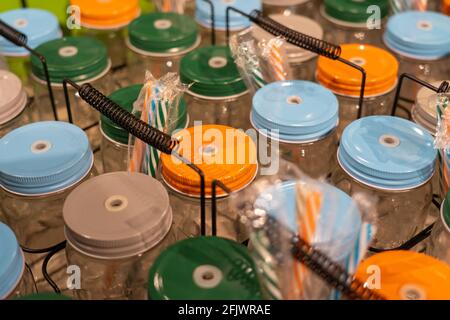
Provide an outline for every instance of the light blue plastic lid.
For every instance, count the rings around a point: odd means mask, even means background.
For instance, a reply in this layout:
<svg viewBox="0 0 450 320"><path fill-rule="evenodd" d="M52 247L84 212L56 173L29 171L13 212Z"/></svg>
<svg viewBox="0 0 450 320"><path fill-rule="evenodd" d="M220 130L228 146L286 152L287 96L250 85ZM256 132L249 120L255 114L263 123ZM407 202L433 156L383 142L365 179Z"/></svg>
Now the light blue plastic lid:
<svg viewBox="0 0 450 320"><path fill-rule="evenodd" d="M230 6L235 8L248 14L255 9L261 10L262 6L261 0L212 0L214 5L215 17L215 26L217 30L226 30L226 8ZM196 0L196 19L198 23L208 28L211 26L211 9L209 3L202 0ZM230 13L230 30L243 29L251 26L251 22L248 18L232 11Z"/></svg>
<svg viewBox="0 0 450 320"><path fill-rule="evenodd" d="M24 260L23 253L19 245L16 237L12 230L6 225L0 222L0 300L5 299L15 288L20 280L24 270Z"/></svg>
<svg viewBox="0 0 450 320"><path fill-rule="evenodd" d="M291 142L306 142L318 140L322 138L332 131L337 126L339 117L339 106L337 98L332 92L318 84L307 81L295 80L293 81L284 81L272 83L263 87L257 91L253 98L253 104L251 118L252 123L257 130L265 129L270 137L284 141ZM271 130L279 130L279 136L276 136L276 132L271 132Z"/></svg>
<svg viewBox="0 0 450 320"><path fill-rule="evenodd" d="M28 46L33 49L46 42L52 40L63 37L62 35L57 17L48 11L37 9L28 9L19 9L7 11L0 14L0 19L24 34L28 37ZM16 56L28 55L29 53L26 49L17 46L11 42L0 36L0 53L7 56Z"/></svg>
<svg viewBox="0 0 450 320"><path fill-rule="evenodd" d="M338 151L338 159L341 166L350 176L362 183L379 189L394 190L405 190L420 186L429 180L434 172L437 153L433 146L433 137L422 127L410 121L396 117L386 116L371 116L354 121L345 129L341 138L341 144Z"/></svg>
<svg viewBox="0 0 450 320"><path fill-rule="evenodd" d="M93 162L93 155L86 135L83 130L74 125L65 122L45 121L26 125L14 130L3 137L0 142L0 185L8 191L28 196L41 195L63 190L81 180L89 172Z"/></svg>
<svg viewBox="0 0 450 320"><path fill-rule="evenodd" d="M399 54L416 59L429 60L437 59L445 56L450 53L450 17L439 13L433 12L406 11L395 15L389 19L384 36L384 42L390 49Z"/></svg>

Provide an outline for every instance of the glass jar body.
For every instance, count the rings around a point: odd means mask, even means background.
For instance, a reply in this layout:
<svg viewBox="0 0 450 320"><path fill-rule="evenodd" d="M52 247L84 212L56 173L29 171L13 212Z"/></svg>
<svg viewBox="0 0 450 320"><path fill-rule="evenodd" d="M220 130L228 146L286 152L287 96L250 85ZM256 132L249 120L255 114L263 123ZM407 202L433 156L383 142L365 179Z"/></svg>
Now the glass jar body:
<svg viewBox="0 0 450 320"><path fill-rule="evenodd" d="M315 79L315 74L317 63L317 57L314 57L308 60L304 61L296 61L291 57L290 56L290 61L289 65L290 65L293 77L293 79L299 80L314 81Z"/></svg>
<svg viewBox="0 0 450 320"><path fill-rule="evenodd" d="M439 218L436 222L434 226L429 240L427 244L427 254L436 258L450 265L450 228L444 223L442 215L442 205L441 207L441 214Z"/></svg>
<svg viewBox="0 0 450 320"><path fill-rule="evenodd" d="M14 118L3 124L0 124L0 138L1 138L13 130L20 127L37 120L38 119L32 119L31 117L33 113L32 107L33 109L32 103L31 105L29 100L27 104L21 113Z"/></svg>
<svg viewBox="0 0 450 320"><path fill-rule="evenodd" d="M201 42L200 46L203 47L212 45L211 39L212 35L212 32L210 27L206 27L201 24L197 23L200 31L201 38ZM216 33L215 31L216 39L216 46L220 46L227 45L226 33L226 29L218 29L216 26ZM230 38L235 35L243 31L245 28L241 29L230 29Z"/></svg>
<svg viewBox="0 0 450 320"><path fill-rule="evenodd" d="M128 165L128 145L122 144L115 141L107 137L102 133L101 151L102 155L103 172L105 173L121 171L127 171Z"/></svg>
<svg viewBox="0 0 450 320"><path fill-rule="evenodd" d="M18 76L22 83L29 96L33 96L33 86L30 80L31 60L29 55L24 56L5 56L5 60L8 67L11 72Z"/></svg>
<svg viewBox="0 0 450 320"><path fill-rule="evenodd" d="M7 299L15 299L23 297L28 295L31 294L37 293L35 288L33 276L31 272L26 265L24 265L24 269L21 277L19 281L14 289L7 297Z"/></svg>
<svg viewBox="0 0 450 320"><path fill-rule="evenodd" d="M317 5L320 0L309 0L305 1L298 1L302 3L290 5L277 5L271 4L272 1L263 1L263 12L266 17L273 14L280 14L289 15L294 14L306 16L306 17L315 18L317 13Z"/></svg>

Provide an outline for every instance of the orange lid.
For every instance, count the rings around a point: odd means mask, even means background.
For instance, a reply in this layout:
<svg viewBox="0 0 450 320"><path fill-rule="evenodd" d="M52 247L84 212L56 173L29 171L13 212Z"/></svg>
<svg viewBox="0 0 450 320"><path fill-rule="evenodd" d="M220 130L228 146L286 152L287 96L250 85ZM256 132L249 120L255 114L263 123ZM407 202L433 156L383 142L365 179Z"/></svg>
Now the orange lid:
<svg viewBox="0 0 450 320"><path fill-rule="evenodd" d="M426 255L418 253L406 251L391 251L374 255L361 263L355 275L361 281L365 282L368 287L379 284L379 289L374 289L388 300L445 300L450 299L450 266L438 260ZM376 280L377 276L380 281L378 284Z"/></svg>
<svg viewBox="0 0 450 320"><path fill-rule="evenodd" d="M127 25L140 14L139 0L126 0L128 1L120 0L70 0L71 5L80 7L81 21L82 26L94 28L105 29L122 27Z"/></svg>
<svg viewBox="0 0 450 320"><path fill-rule="evenodd" d="M390 91L396 84L399 65L397 59L391 54L385 50L371 45L347 44L341 45L342 51L341 57L363 67L366 71L367 75L365 92L365 96L379 95ZM337 94L359 97L362 74L359 71L339 61L329 59L321 56L318 61L316 77L319 83Z"/></svg>
<svg viewBox="0 0 450 320"><path fill-rule="evenodd" d="M206 185L205 191L207 196L211 196L211 184L214 179L218 179L233 191L237 191L248 185L255 178L258 168L256 159L256 146L252 139L242 131L227 126L217 125L206 125L202 126L195 126L181 131L174 136L181 142L178 150L179 154L190 161L195 164L204 172ZM200 196L200 179L197 173L174 157L166 154L161 154L162 172L162 176L168 185L177 191L190 196ZM226 194L219 188L217 188L217 196Z"/></svg>
<svg viewBox="0 0 450 320"><path fill-rule="evenodd" d="M444 14L450 15L450 0L443 0L443 4L442 7L443 9L442 8Z"/></svg>

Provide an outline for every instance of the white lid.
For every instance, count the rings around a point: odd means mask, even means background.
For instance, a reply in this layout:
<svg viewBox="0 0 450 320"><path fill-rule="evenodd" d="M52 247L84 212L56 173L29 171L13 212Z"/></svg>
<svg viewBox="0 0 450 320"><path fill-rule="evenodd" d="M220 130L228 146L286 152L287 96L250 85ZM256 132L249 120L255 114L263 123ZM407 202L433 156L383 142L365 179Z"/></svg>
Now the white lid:
<svg viewBox="0 0 450 320"><path fill-rule="evenodd" d="M22 112L25 107L27 103L27 96L23 87L22 83L18 77L14 74L8 71L4 70L0 70L0 124L3 124L13 119Z"/></svg>

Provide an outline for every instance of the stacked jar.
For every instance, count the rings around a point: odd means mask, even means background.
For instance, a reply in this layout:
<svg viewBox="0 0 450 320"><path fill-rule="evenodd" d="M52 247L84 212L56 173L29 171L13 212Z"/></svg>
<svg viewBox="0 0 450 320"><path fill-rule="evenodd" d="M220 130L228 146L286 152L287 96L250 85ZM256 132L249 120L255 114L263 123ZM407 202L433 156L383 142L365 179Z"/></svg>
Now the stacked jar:
<svg viewBox="0 0 450 320"><path fill-rule="evenodd" d="M174 135L174 138L180 141L179 154L203 171L205 179L206 212L211 212L212 182L218 179L233 192L237 194L252 183L256 176L258 171L256 155L256 146L252 139L241 131L230 127L218 125L202 125L188 128ZM174 212L174 218L177 238L184 238L200 235L201 227L200 212L201 182L199 174L190 167L171 155L162 154L160 159L161 165L161 177L163 182L168 188L171 202ZM246 227L241 222L237 212L231 208L229 196L221 188L217 188L217 235L241 242L247 240ZM207 226L211 226L211 218L208 214L205 221Z"/></svg>
<svg viewBox="0 0 450 320"><path fill-rule="evenodd" d="M160 182L146 175L138 173L117 172L99 176L83 183L73 190L65 201L63 213L67 243L66 252L68 264L79 266L81 270L81 284L79 289L75 289L75 296L80 299L134 299L145 300L147 295L148 271L153 262L163 249L175 241L172 230L172 212L167 192Z"/></svg>
<svg viewBox="0 0 450 320"><path fill-rule="evenodd" d="M216 45L222 45L226 44L226 11L227 7L231 6L247 14L256 9L261 11L261 0L212 0L214 7L215 28L216 34ZM212 17L210 4L203 0L196 0L196 20L200 28L202 42L202 46L211 44L212 26L212 22L211 17ZM231 36L251 26L250 20L246 17L231 10L229 17L230 36Z"/></svg>
<svg viewBox="0 0 450 320"><path fill-rule="evenodd" d="M260 133L260 138L267 138L268 155L272 155L278 151L282 158L298 165L301 170L313 178L328 177L335 166L335 154L338 146L337 129L339 118L339 107L337 97L330 91L315 83L306 81L295 80L271 83L258 90L253 99L253 107L251 117L252 125Z"/></svg>
<svg viewBox="0 0 450 320"><path fill-rule="evenodd" d="M440 214L438 219L433 228L427 248L427 254L428 254L450 265L450 191L446 196L444 200L441 205Z"/></svg>
<svg viewBox="0 0 450 320"><path fill-rule="evenodd" d="M205 124L216 124L227 125L232 127L247 130L250 126L249 117L251 102L251 98L244 82L234 62L229 48L224 46L212 46L197 49L185 56L181 61L180 77L183 83L190 86L185 96L190 118L190 123L193 124L197 121L201 121Z"/></svg>
<svg viewBox="0 0 450 320"><path fill-rule="evenodd" d="M394 56L382 49L369 45L345 44L342 48L341 58L345 59L364 68L367 74L364 95L362 116L375 115L382 115L389 114L391 110L394 98L397 81L398 63ZM337 95L340 107L340 121L338 133L340 137L343 130L348 124L357 119L358 113L361 107L359 104L360 93L362 81L362 73L359 71L339 61L329 59L321 56L318 61L316 77L318 83L329 89Z"/></svg>
<svg viewBox="0 0 450 320"><path fill-rule="evenodd" d="M74 21L82 26L80 33L83 35L91 36L101 40L107 46L109 54L112 60L112 66L117 67L124 66L126 62L126 52L124 49L124 41L126 37L127 28L128 24L140 14L139 0L131 0L127 1L119 0L70 0L70 4L78 8L78 15L80 15L80 21Z"/></svg>
<svg viewBox="0 0 450 320"><path fill-rule="evenodd" d="M155 78L159 78L169 72L179 72L179 66L181 58L196 48L200 43L200 39L197 26L194 20L187 16L174 13L149 13L141 16L133 21L129 26L129 36L127 39L127 45L130 50L128 55L129 77L133 83L143 83L145 76L144 71L149 70Z"/></svg>
<svg viewBox="0 0 450 320"><path fill-rule="evenodd" d="M316 68L317 58L317 54L307 50L299 48L300 47L290 44L286 44L285 50L292 72L291 78L293 79L313 81ZM313 20L303 16L293 14L288 16L277 14L268 16L272 19L279 23L284 25L288 28L318 39L323 39L323 29L318 23ZM253 36L256 41L268 40L275 37L257 26L254 26L252 32Z"/></svg>
<svg viewBox="0 0 450 320"><path fill-rule="evenodd" d="M287 16L294 14L301 14L301 15L313 18L316 16L319 0L262 0L263 10L264 15L268 16L272 14L281 14Z"/></svg>
<svg viewBox="0 0 450 320"><path fill-rule="evenodd" d="M372 116L363 118L352 123L344 130L338 152L338 167L333 175L332 180L335 185L350 195L361 193L369 194L376 201L377 223L377 233L373 244L375 248L392 249L401 245L423 229L424 225L432 199L432 190L431 179L434 173L437 152L433 147L433 137L424 129L414 123L397 117L381 116Z"/></svg>

